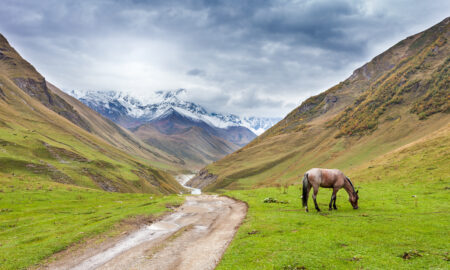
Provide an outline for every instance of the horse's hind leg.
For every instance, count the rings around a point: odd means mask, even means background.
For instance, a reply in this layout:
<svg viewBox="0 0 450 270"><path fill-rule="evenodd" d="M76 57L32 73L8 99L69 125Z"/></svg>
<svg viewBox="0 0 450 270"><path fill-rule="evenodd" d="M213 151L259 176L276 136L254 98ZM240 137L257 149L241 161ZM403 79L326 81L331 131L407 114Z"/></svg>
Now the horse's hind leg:
<svg viewBox="0 0 450 270"><path fill-rule="evenodd" d="M311 186L309 183L307 187L306 198L307 198L306 200L306 204L305 211L308 212L309 212L308 205L308 199L311 188Z"/></svg>
<svg viewBox="0 0 450 270"><path fill-rule="evenodd" d="M317 186L318 187L313 186L314 190L313 194L312 196L314 201L315 207L318 212L320 212L320 208L319 208L317 203L316 198L318 191L319 187Z"/></svg>

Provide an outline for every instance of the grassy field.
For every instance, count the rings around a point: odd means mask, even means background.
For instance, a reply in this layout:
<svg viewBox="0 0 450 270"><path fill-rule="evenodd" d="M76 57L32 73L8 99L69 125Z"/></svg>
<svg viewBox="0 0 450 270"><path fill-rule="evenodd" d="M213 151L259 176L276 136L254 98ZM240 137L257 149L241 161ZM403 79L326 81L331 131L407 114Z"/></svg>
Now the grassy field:
<svg viewBox="0 0 450 270"><path fill-rule="evenodd" d="M147 194L110 193L97 190L65 185L47 181L38 181L30 182L11 177L12 178L1 177L0 182L0 269L23 269L39 262L52 254L61 250L74 243L91 236L106 232L108 236L112 236L116 231L117 225L122 220L138 216L149 220L170 210L166 206L182 203L183 198L175 195L162 196Z"/></svg>
<svg viewBox="0 0 450 270"><path fill-rule="evenodd" d="M327 211L330 194L329 190L321 190L318 197L320 207L325 211L317 214L314 210L306 214L301 207L300 193L297 187L291 187L285 195L279 189L271 188L231 192L226 194L248 202L250 207L245 221L217 269L252 269L303 269L298 267L304 266L308 269L422 269L449 269L449 238L450 208L448 204L450 180L443 180L412 183L395 183L388 181L358 184L361 191L360 210L353 210L347 200L347 193L341 191L338 197L338 211ZM289 203L262 203L267 196ZM408 260L402 258L405 252L411 254Z"/></svg>
<svg viewBox="0 0 450 270"><path fill-rule="evenodd" d="M315 212L311 197L309 201L311 212L305 213L301 206L300 185L290 186L284 194L284 188L265 188L249 190L224 191L227 195L246 201L249 205L248 215L217 269L259 269L331 269L448 269L450 245L450 205L448 204L450 188L450 138L444 132L385 155L347 173L359 190L360 196L359 210L353 210L348 201L348 195L342 189L338 194L337 211L327 211L331 193L330 189L320 189L318 197L319 206L324 210L320 213ZM263 203L268 196L286 203Z"/></svg>

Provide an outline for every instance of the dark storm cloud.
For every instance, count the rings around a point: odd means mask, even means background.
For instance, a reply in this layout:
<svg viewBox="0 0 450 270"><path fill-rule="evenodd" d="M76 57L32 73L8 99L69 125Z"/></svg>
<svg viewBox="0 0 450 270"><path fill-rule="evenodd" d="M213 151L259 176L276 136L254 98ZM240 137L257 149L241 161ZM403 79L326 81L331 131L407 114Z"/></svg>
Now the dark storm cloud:
<svg viewBox="0 0 450 270"><path fill-rule="evenodd" d="M33 63L47 78L66 90L77 88L92 89L117 89L131 91L141 94L160 89L187 88L192 98L217 111L270 116L282 116L307 97L322 91L349 76L353 70L407 36L426 29L449 15L450 1L356 1L331 0L297 1L245 1L241 0L219 1L196 0L178 1L105 1L67 1L55 0L43 1L3 0L0 6L0 30L28 61Z"/></svg>
<svg viewBox="0 0 450 270"><path fill-rule="evenodd" d="M194 76L205 76L205 71L204 71L200 69L192 69L188 71L187 74L187 75Z"/></svg>

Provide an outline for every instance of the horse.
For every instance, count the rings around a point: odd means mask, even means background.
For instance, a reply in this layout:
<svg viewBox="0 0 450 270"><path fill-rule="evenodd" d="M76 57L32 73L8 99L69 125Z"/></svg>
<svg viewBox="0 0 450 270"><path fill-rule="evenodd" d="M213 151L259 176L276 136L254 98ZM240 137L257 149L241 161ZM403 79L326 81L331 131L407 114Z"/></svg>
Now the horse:
<svg viewBox="0 0 450 270"><path fill-rule="evenodd" d="M310 190L312 186L314 190L312 197L314 201L316 210L320 212L316 199L317 194L320 187L328 188L332 188L333 191L329 205L329 210L332 211L332 205L334 209L337 210L336 203L336 195L340 188L344 188L347 192L349 196L349 201L354 209L358 209L358 201L359 197L358 194L349 178L344 175L340 170L336 169L328 169L314 168L309 170L305 173L303 178L302 199L302 203L307 213L308 211L308 203L307 205Z"/></svg>

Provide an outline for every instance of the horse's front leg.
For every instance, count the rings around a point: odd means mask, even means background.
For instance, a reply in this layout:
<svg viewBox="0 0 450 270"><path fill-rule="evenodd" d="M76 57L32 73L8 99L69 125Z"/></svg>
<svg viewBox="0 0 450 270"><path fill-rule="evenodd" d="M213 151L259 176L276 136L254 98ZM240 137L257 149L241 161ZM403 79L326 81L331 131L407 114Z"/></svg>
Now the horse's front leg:
<svg viewBox="0 0 450 270"><path fill-rule="evenodd" d="M336 211L337 209L336 204L337 194L338 190L339 192L339 188L335 188L333 189L334 197L334 201L333 206Z"/></svg>
<svg viewBox="0 0 450 270"><path fill-rule="evenodd" d="M336 205L336 201L337 193L338 189L334 188L333 189L333 190L331 198L329 205L329 210L331 211L332 209L332 205L336 211L337 210Z"/></svg>
<svg viewBox="0 0 450 270"><path fill-rule="evenodd" d="M333 210L332 209L332 205L334 200L334 195L335 197L334 191L331 196L330 202L329 205L329 211Z"/></svg>

